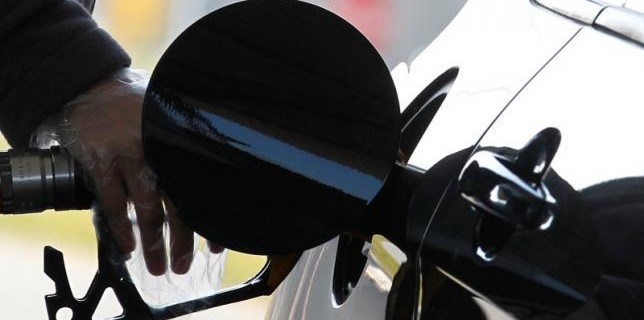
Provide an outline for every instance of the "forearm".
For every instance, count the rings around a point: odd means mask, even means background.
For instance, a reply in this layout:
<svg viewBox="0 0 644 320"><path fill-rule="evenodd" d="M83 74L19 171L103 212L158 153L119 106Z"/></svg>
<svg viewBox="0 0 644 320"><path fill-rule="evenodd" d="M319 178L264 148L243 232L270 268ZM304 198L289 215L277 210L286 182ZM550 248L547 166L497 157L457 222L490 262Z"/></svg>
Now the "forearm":
<svg viewBox="0 0 644 320"><path fill-rule="evenodd" d="M130 58L107 33L98 28L87 12L77 3L67 0L0 0L0 129L12 146L24 146L28 144L30 134L42 120L52 113L58 110L68 101L114 71L130 64Z"/></svg>

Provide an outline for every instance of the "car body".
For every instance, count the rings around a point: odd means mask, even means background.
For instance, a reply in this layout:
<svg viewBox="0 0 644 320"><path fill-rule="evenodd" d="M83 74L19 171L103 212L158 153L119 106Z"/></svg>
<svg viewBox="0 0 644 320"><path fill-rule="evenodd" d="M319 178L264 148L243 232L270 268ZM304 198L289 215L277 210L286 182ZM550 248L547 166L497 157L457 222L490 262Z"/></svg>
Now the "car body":
<svg viewBox="0 0 644 320"><path fill-rule="evenodd" d="M157 172L160 186L178 206L178 216L204 237L232 249L269 255L269 262L256 278L201 299L153 308L124 306L126 317L168 318L270 293L280 281L266 318L272 319L644 319L644 154L640 146L644 73L644 15L639 1L604 2L584 0L526 0L468 1L449 24L413 62L395 67L390 75L374 48L353 27L319 8L296 1L255 1L243 2L211 14L190 27L166 52L152 76L144 104L143 133L147 160ZM117 295L131 295L133 291L123 272L106 273ZM62 257L50 250L48 261L64 271ZM294 252L331 238L340 229L342 235L301 254ZM396 97L402 109L400 120L394 108ZM367 131L351 130L364 123Z"/></svg>
<svg viewBox="0 0 644 320"><path fill-rule="evenodd" d="M492 1L470 0L435 40L409 65L401 64L392 71L401 106L438 108L408 164L425 174L412 198L407 212L399 212L400 219L407 219L407 243L396 243L376 234L370 244L345 235L305 252L294 269L275 293L266 319L643 319L644 315L644 153L639 141L644 135L642 120L644 95L644 17L640 1L592 1L506 0ZM445 95L439 104L430 102L439 94Z"/></svg>

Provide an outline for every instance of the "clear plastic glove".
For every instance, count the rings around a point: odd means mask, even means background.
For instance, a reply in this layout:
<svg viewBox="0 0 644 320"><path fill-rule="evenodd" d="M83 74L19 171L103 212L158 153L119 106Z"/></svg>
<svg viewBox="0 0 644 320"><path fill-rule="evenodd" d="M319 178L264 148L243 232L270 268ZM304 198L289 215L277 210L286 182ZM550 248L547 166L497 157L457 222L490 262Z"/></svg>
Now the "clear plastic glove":
<svg viewBox="0 0 644 320"><path fill-rule="evenodd" d="M125 68L111 76L67 104L61 113L48 121L55 126L55 137L51 137L65 147L91 177L95 194L105 213L107 222L113 236L123 253L133 252L136 244L131 221L128 217L128 203L133 204L140 231L144 259L149 272L154 275L161 275L167 270L166 253L163 236L163 225L166 220L169 226L170 240L170 266L175 273L182 274L188 271L192 262L194 249L193 232L177 218L174 206L168 201L164 201L162 194L157 188L155 175L144 161L141 131L142 103L149 76L144 71ZM211 252L221 252L222 248L211 244Z"/></svg>

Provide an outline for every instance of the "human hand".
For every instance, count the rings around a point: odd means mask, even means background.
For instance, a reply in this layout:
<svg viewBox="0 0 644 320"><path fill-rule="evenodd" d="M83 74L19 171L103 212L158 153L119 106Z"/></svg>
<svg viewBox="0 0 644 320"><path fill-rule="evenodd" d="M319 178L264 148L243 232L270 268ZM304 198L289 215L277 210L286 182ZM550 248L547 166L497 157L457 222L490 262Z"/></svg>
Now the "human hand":
<svg viewBox="0 0 644 320"><path fill-rule="evenodd" d="M147 75L141 71L129 69L123 69L109 78L99 83L67 104L60 115L55 118L56 140L69 151L74 158L80 163L91 178L95 195L104 212L107 223L116 242L123 253L133 252L136 244L131 222L127 213L128 202L133 205L140 230L143 253L147 268L152 275L162 275L166 270L166 256L163 229L164 220L168 222L170 237L170 261L172 269L175 273L182 274L188 271L193 258L193 232L177 218L175 207L158 191L154 173L144 162L141 131L142 102L147 84ZM217 246L211 246L211 251L220 252L221 248Z"/></svg>

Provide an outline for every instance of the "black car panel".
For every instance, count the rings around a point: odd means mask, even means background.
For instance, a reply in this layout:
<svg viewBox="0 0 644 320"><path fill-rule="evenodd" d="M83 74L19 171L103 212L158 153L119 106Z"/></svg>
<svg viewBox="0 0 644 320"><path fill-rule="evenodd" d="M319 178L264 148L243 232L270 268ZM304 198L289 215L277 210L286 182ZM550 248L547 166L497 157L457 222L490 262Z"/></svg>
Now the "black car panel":
<svg viewBox="0 0 644 320"><path fill-rule="evenodd" d="M587 27L579 33L520 93L489 130L477 146L476 151L494 152L508 159L516 159L518 151L539 132L546 128L556 128L561 134L561 143L543 180L554 202L550 224L536 229L522 226L479 209L474 210L461 192L463 180L454 181L431 222L423 247L423 260L432 263L475 293L525 317L527 309L531 317L542 313L563 316L589 303L597 303L609 319L635 319L644 316L641 300L644 295L644 260L640 253L644 251L644 166L644 153L639 146L639 137L644 136L644 128L641 124L643 93L638 88L644 80L643 47ZM494 255L483 260L477 251L482 226L495 228L496 235L505 232L508 236L499 243ZM512 201L514 194L495 194L497 201ZM506 187L501 180L500 189Z"/></svg>

